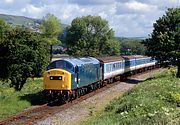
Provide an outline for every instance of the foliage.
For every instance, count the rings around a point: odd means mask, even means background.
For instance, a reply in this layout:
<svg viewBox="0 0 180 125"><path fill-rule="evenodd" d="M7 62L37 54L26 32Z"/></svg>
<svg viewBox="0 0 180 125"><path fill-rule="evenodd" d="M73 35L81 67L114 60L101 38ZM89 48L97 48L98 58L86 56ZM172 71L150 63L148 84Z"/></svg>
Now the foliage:
<svg viewBox="0 0 180 125"><path fill-rule="evenodd" d="M42 85L42 78L35 78L33 79L29 78L24 86L21 91L16 91L12 88L9 88L9 83L2 83L2 81L0 81L0 115L0 119L1 119L5 118L9 116L17 113L24 110L24 109L34 105L40 105L45 103L45 101L42 92L41 92L43 88Z"/></svg>
<svg viewBox="0 0 180 125"><path fill-rule="evenodd" d="M159 18L154 25L154 29L149 39L145 39L147 40L144 43L146 47L147 45L147 53L148 55L156 57L161 62L169 62L178 66L177 78L178 77L180 77L180 8L169 8L166 12L166 14Z"/></svg>
<svg viewBox="0 0 180 125"><path fill-rule="evenodd" d="M52 14L48 14L44 17L43 21L40 26L40 29L42 33L44 40L45 41L50 45L50 55L51 53L50 61L52 58L52 46L56 44L60 44L60 41L58 39L59 35L62 31L62 28L59 20Z"/></svg>
<svg viewBox="0 0 180 125"><path fill-rule="evenodd" d="M105 109L105 110L98 114L93 117L89 118L86 122L82 122L85 124L104 125L104 124L119 125L137 125L141 124L146 125L165 125L163 124L170 125L179 125L180 121L180 111L178 106L177 108L177 103L175 103L179 101L179 96L180 88L180 80L177 78L173 77L173 75L169 73L171 72L166 70L163 74L155 75L148 79L146 81L139 84L129 91L124 94L123 97L119 97L119 98L112 101Z"/></svg>
<svg viewBox="0 0 180 125"><path fill-rule="evenodd" d="M44 18L42 24L40 25L40 29L43 35L47 42L48 43L51 45L58 44L56 43L61 42L57 40L58 36L62 30L61 25L58 19L52 14L47 14Z"/></svg>
<svg viewBox="0 0 180 125"><path fill-rule="evenodd" d="M177 103L180 103L180 93L175 92L177 93L172 93L171 91L170 96L170 100Z"/></svg>
<svg viewBox="0 0 180 125"><path fill-rule="evenodd" d="M30 30L22 28L17 27L15 28L9 28L11 27L1 31L0 46L1 50L0 51L0 70L1 68L0 77L1 79L5 80L9 79L11 81L10 85L16 89L14 90L16 90L20 91L25 83L28 77L33 76L40 75L42 71L47 64L47 57L48 57L46 44L42 41L42 39L40 35ZM2 24L2 28L3 26L5 24Z"/></svg>
<svg viewBox="0 0 180 125"><path fill-rule="evenodd" d="M144 55L145 53L145 49L146 49L144 45L140 42L143 42L141 40L129 39L124 39L126 40L121 40L120 43L120 50L122 55Z"/></svg>
<svg viewBox="0 0 180 125"><path fill-rule="evenodd" d="M118 55L119 53L119 44L115 39L113 30L109 28L108 23L107 21L98 16L85 16L83 17L79 17L74 19L71 24L67 31L66 43L68 48L68 52L70 55L77 56L91 56L110 55Z"/></svg>
<svg viewBox="0 0 180 125"><path fill-rule="evenodd" d="M3 44L4 37L5 37L7 33L8 35L8 33L11 29L9 25L8 25L2 20L0 20L0 68L1 70L0 75L0 79L7 79L8 77L8 73L5 72L8 70L7 67L8 63L7 65L7 58L6 54L8 50L8 48L3 48L2 44Z"/></svg>
<svg viewBox="0 0 180 125"><path fill-rule="evenodd" d="M111 39L107 41L105 47L104 45L104 49L102 51L102 55L107 55L111 56L118 55L120 52L119 46L120 46L118 41L115 40L115 39ZM99 55L101 55L100 53Z"/></svg>

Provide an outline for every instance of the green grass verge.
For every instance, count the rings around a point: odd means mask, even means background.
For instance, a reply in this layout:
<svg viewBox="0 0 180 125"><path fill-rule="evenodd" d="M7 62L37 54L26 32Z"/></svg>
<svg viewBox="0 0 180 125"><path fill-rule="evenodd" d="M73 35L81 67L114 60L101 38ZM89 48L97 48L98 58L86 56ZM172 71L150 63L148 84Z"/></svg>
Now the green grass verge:
<svg viewBox="0 0 180 125"><path fill-rule="evenodd" d="M13 88L9 88L8 84L2 84L4 83L0 82L0 119L6 118L7 117L16 113L24 110L24 109L29 107L33 105L37 105L44 104L45 102L43 98L43 96L41 92L42 90L42 78L35 78L34 80L32 79L28 79L26 84L24 86L21 91L16 92Z"/></svg>
<svg viewBox="0 0 180 125"><path fill-rule="evenodd" d="M178 102L180 102L180 79L174 77L175 71L171 69L164 72L163 73L154 75L145 81L139 84L129 91L124 94L123 96L113 100L110 104L106 106L104 110L95 114L82 122L82 124L87 125L173 125L179 125L180 123L180 107L177 106Z"/></svg>

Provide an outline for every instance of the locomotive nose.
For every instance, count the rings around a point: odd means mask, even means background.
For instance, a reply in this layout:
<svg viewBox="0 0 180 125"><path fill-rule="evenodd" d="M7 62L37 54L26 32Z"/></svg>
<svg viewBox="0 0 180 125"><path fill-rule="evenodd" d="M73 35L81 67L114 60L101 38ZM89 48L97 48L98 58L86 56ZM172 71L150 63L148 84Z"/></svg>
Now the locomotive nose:
<svg viewBox="0 0 180 125"><path fill-rule="evenodd" d="M71 73L62 69L53 69L46 71L44 75L44 79L43 83L45 91L46 90L71 90Z"/></svg>

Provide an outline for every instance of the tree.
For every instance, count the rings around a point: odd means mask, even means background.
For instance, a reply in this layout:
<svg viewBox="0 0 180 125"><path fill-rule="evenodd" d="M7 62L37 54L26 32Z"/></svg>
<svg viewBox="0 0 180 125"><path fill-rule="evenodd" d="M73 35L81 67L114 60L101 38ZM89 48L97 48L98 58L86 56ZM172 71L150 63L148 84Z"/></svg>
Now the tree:
<svg viewBox="0 0 180 125"><path fill-rule="evenodd" d="M18 28L9 28L8 30L4 30L1 36L0 41L0 65L1 72L0 73L0 77L3 81L8 79L11 81L10 85L16 89L14 90L20 91L25 83L28 77L38 75L40 74L47 64L47 56L48 58L47 48L42 39L40 35L30 30L22 28L16 27Z"/></svg>
<svg viewBox="0 0 180 125"><path fill-rule="evenodd" d="M119 44L115 39L113 30L109 28L108 23L107 21L98 16L83 16L85 17L76 18L72 21L71 26L67 29L66 43L68 50L68 54L75 56L92 56L111 55L118 55L119 53ZM113 46L116 45L118 46Z"/></svg>
<svg viewBox="0 0 180 125"><path fill-rule="evenodd" d="M108 40L106 43L105 41L106 44L102 52L104 56L105 55L108 56L106 55L112 56L121 54L120 53L119 45L120 47L120 45L118 41L114 39L112 39Z"/></svg>
<svg viewBox="0 0 180 125"><path fill-rule="evenodd" d="M7 79L8 77L8 73L5 72L8 70L7 67L8 63L7 62L8 58L7 60L8 49L7 47L3 47L2 44L3 44L5 39L4 39L8 33L8 32L12 30L13 29L2 20L0 20L0 68L1 70L0 75L0 79Z"/></svg>
<svg viewBox="0 0 180 125"><path fill-rule="evenodd" d="M172 64L177 65L178 68L177 77L180 77L180 8L169 8L163 16L159 18L153 26L154 28L152 33L151 34L150 38L146 39L146 41L144 41L145 46L147 46L147 54L156 58L162 63L163 62L169 62Z"/></svg>
<svg viewBox="0 0 180 125"><path fill-rule="evenodd" d="M51 53L50 61L52 58L52 46L55 44L61 43L60 42L58 39L59 34L63 31L62 30L60 22L53 14L47 14L44 18L42 24L40 25L40 29L44 38L44 39L50 46L50 55Z"/></svg>

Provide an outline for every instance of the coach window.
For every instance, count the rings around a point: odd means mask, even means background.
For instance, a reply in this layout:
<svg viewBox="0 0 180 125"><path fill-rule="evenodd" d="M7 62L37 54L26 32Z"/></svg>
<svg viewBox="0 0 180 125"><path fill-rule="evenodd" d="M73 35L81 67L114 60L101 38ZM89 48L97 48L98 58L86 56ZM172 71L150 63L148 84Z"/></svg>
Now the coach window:
<svg viewBox="0 0 180 125"><path fill-rule="evenodd" d="M106 65L107 72L109 72L109 64Z"/></svg>
<svg viewBox="0 0 180 125"><path fill-rule="evenodd" d="M107 72L111 71L110 70L110 64L107 64Z"/></svg>
<svg viewBox="0 0 180 125"><path fill-rule="evenodd" d="M140 66L142 64L142 60L140 58L139 62Z"/></svg>
<svg viewBox="0 0 180 125"><path fill-rule="evenodd" d="M113 69L117 68L116 67L116 63L113 64Z"/></svg>
<svg viewBox="0 0 180 125"><path fill-rule="evenodd" d="M137 60L137 65L139 65L139 60Z"/></svg>
<svg viewBox="0 0 180 125"><path fill-rule="evenodd" d="M109 72L109 65L107 63L106 68L106 72Z"/></svg>

